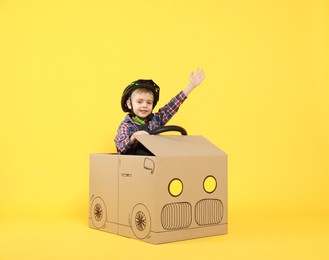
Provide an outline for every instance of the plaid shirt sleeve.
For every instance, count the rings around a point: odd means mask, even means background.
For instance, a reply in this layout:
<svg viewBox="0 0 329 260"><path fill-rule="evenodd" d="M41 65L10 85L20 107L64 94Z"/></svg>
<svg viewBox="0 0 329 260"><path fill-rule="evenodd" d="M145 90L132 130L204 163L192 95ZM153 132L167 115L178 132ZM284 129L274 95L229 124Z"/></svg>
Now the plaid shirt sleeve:
<svg viewBox="0 0 329 260"><path fill-rule="evenodd" d="M152 131L155 127L164 126L176 113L181 105L185 100L187 97L182 90L179 94L178 94L167 103L164 107L160 108L158 112L154 114L153 120L153 124L150 127Z"/></svg>
<svg viewBox="0 0 329 260"><path fill-rule="evenodd" d="M130 136L139 129L134 128L136 127L128 120L128 115L123 122L120 125L118 129L117 134L114 140L116 145L117 151L119 153L125 154L132 146L132 144L130 140Z"/></svg>

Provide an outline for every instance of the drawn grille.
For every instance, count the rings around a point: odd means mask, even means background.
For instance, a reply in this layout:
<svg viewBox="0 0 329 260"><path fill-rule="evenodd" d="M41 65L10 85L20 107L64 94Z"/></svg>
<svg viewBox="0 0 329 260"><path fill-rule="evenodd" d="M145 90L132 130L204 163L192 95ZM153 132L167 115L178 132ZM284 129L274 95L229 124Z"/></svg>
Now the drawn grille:
<svg viewBox="0 0 329 260"><path fill-rule="evenodd" d="M223 217L223 204L221 200L215 199L206 199L199 201L196 205L195 210L196 220L197 224L201 226L219 224L221 221Z"/></svg>
<svg viewBox="0 0 329 260"><path fill-rule="evenodd" d="M162 210L161 216L161 220L163 228L167 230L181 229L189 227L191 223L192 219L192 209L191 204L190 204L186 202L183 202L179 203L174 203L165 205Z"/></svg>

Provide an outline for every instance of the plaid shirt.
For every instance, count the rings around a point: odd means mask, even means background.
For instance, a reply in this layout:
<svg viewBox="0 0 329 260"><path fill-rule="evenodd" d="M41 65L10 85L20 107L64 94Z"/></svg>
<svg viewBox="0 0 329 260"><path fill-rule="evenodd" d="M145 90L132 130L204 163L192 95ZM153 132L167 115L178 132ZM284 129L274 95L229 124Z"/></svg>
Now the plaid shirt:
<svg viewBox="0 0 329 260"><path fill-rule="evenodd" d="M180 106L185 100L187 97L182 90L181 92L169 101L164 107L160 108L158 112L151 115L151 119L147 122L146 122L148 130L150 131L166 124L173 116L178 110ZM130 142L130 138L136 131L140 131L136 123L130 116L131 115L126 115L126 116L119 126L116 137L114 139L118 153L125 154L131 148L133 143Z"/></svg>

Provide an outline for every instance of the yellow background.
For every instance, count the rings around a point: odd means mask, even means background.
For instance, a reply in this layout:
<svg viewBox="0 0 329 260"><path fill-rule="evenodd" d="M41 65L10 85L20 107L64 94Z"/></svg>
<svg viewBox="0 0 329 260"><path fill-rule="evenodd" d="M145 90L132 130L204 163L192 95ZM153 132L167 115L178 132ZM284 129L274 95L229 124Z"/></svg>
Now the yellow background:
<svg viewBox="0 0 329 260"><path fill-rule="evenodd" d="M329 2L325 0L252 0L248 1L228 0L175 0L116 0L57 0L0 0L0 227L0 259L241 259L328 259L329 223L329 25ZM189 97L171 123L185 127L189 134L203 135L229 154L229 234L227 235L155 246L87 228L89 154L96 152L115 152L113 140L118 126L124 115L119 105L122 89L132 81L141 78L151 78L162 88L158 108L188 84L189 73L198 66L206 71L206 79Z"/></svg>

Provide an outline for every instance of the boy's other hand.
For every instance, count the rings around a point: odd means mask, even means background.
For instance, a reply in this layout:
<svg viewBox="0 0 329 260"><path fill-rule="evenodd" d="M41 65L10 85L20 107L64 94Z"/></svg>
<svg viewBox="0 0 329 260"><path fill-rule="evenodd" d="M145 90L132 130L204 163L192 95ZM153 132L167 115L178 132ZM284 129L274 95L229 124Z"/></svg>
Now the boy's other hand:
<svg viewBox="0 0 329 260"><path fill-rule="evenodd" d="M141 130L142 131L138 131L133 134L130 138L130 140L133 144L136 140L136 136L139 135L149 135L149 133L145 131Z"/></svg>

